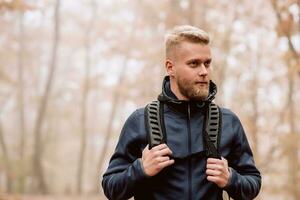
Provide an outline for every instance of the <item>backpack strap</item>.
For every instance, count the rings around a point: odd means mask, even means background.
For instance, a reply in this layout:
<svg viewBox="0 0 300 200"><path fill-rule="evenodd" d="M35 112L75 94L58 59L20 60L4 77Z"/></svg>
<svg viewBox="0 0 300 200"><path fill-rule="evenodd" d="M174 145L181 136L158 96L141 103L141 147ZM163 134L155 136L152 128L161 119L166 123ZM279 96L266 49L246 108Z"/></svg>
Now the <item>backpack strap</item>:
<svg viewBox="0 0 300 200"><path fill-rule="evenodd" d="M220 108L214 103L212 102L208 105L207 109L205 121L203 124L203 129L204 147L206 151L206 155L209 159L209 157L217 158L221 159L221 155L218 151L222 121ZM148 138L149 146L149 150L155 146L166 142L166 135L164 119L164 104L159 101L153 101L146 106L144 112L146 132ZM224 199L230 199L230 197L224 189L222 195Z"/></svg>
<svg viewBox="0 0 300 200"><path fill-rule="evenodd" d="M164 116L164 106L162 102L158 101L153 101L146 106L145 109L144 113L146 130L148 138L149 145L149 149L153 148L153 147L166 142L166 137L164 119L163 114Z"/></svg>
<svg viewBox="0 0 300 200"><path fill-rule="evenodd" d="M158 101L153 101L146 106L144 112L146 132L147 134L149 145L149 149L153 148L153 147L166 142L166 135L164 119L164 106L162 102ZM213 102L208 105L203 130L204 147L206 151L206 156L209 157L217 158L221 159L221 156L218 150L219 144L220 133L221 119L220 108Z"/></svg>
<svg viewBox="0 0 300 200"><path fill-rule="evenodd" d="M221 119L220 109L219 108L215 103L212 102L208 105L207 109L205 121L203 130L203 135L206 152L206 156L208 157L217 158L221 159L221 156L218 150L219 146L220 135Z"/></svg>

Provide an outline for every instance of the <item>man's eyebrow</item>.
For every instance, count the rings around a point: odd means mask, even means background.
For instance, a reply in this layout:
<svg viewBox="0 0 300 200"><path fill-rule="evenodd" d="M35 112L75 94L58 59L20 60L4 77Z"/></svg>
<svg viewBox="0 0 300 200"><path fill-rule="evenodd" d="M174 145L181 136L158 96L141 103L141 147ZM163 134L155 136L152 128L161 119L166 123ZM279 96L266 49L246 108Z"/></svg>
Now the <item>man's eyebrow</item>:
<svg viewBox="0 0 300 200"><path fill-rule="evenodd" d="M187 62L197 61L198 62L202 62L200 63L205 62L211 62L212 60L212 58L204 59L194 58L190 58L192 59L187 60Z"/></svg>

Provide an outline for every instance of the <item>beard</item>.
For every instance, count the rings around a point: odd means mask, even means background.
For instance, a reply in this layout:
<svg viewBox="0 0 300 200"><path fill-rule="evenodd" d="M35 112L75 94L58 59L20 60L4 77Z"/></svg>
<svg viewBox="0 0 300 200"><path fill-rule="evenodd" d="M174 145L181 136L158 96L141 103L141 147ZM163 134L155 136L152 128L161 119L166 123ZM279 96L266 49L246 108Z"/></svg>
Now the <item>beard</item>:
<svg viewBox="0 0 300 200"><path fill-rule="evenodd" d="M191 81L183 79L178 77L177 82L178 87L181 94L188 98L190 100L197 101L201 101L205 100L208 96L209 92L209 80L207 85L200 86Z"/></svg>

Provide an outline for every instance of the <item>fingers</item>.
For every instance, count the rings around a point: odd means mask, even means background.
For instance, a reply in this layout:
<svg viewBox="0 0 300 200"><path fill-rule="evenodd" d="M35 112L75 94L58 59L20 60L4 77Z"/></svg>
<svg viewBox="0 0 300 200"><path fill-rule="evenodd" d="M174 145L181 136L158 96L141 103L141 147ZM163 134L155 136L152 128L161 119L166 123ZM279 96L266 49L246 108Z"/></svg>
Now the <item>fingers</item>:
<svg viewBox="0 0 300 200"><path fill-rule="evenodd" d="M166 144L161 144L154 147L150 150L148 148L148 144L143 151L142 156L142 163L144 170L145 173L149 176L154 176L164 168L173 164L174 164L174 160L169 157L171 154L172 156L172 152Z"/></svg>
<svg viewBox="0 0 300 200"><path fill-rule="evenodd" d="M164 157L159 157L157 158L157 162L160 163L170 160L170 157L168 156L162 156Z"/></svg>
<svg viewBox="0 0 300 200"><path fill-rule="evenodd" d="M162 144L158 145L152 148L151 150L156 151L158 150L162 150L169 147L164 143ZM148 146L148 145L147 144L147 146Z"/></svg>
<svg viewBox="0 0 300 200"><path fill-rule="evenodd" d="M223 158L222 159L218 159L211 158L207 159L207 168L206 172L207 176L207 180L212 182L216 184L221 188L226 186L229 180L229 173L227 160Z"/></svg>
<svg viewBox="0 0 300 200"><path fill-rule="evenodd" d="M158 145L154 147L150 150L149 151L148 146L147 144L146 148L142 151L146 153L152 152L154 157L164 156L167 155L171 156L172 154L172 152L166 144L162 144Z"/></svg>
<svg viewBox="0 0 300 200"><path fill-rule="evenodd" d="M170 155L168 156L172 155L172 151L167 147L167 148L157 151L154 153L156 156L161 156Z"/></svg>
<svg viewBox="0 0 300 200"><path fill-rule="evenodd" d="M209 176L208 175L207 180L212 182L217 183L221 182L221 178L220 178L216 176Z"/></svg>
<svg viewBox="0 0 300 200"><path fill-rule="evenodd" d="M222 170L220 171L227 170L228 170L228 164L226 159L222 158L223 159L208 158L207 161L207 169L218 170Z"/></svg>
<svg viewBox="0 0 300 200"><path fill-rule="evenodd" d="M207 175L210 176L218 176L222 175L222 172L218 170L207 169L206 172Z"/></svg>
<svg viewBox="0 0 300 200"><path fill-rule="evenodd" d="M219 164L207 164L207 169L219 170L223 169L223 166Z"/></svg>
<svg viewBox="0 0 300 200"><path fill-rule="evenodd" d="M159 163L159 165L161 168L162 169L173 164L174 164L174 160L172 159L168 159L170 160L167 160L163 162Z"/></svg>
<svg viewBox="0 0 300 200"><path fill-rule="evenodd" d="M221 159L212 158L208 158L207 160L207 164L222 164L223 163L225 159L223 157L221 161Z"/></svg>

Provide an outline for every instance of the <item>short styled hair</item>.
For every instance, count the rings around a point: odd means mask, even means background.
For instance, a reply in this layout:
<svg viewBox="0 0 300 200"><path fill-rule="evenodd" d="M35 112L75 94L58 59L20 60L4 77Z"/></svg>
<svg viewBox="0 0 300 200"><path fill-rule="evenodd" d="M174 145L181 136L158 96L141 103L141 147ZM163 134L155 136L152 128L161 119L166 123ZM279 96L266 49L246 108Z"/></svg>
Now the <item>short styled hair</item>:
<svg viewBox="0 0 300 200"><path fill-rule="evenodd" d="M209 37L208 33L196 27L188 25L183 25L179 26L175 26L172 30L167 33L165 38L166 58L169 58L172 51L174 49L179 46L181 42L185 41L189 42L198 43L205 45L209 44Z"/></svg>

